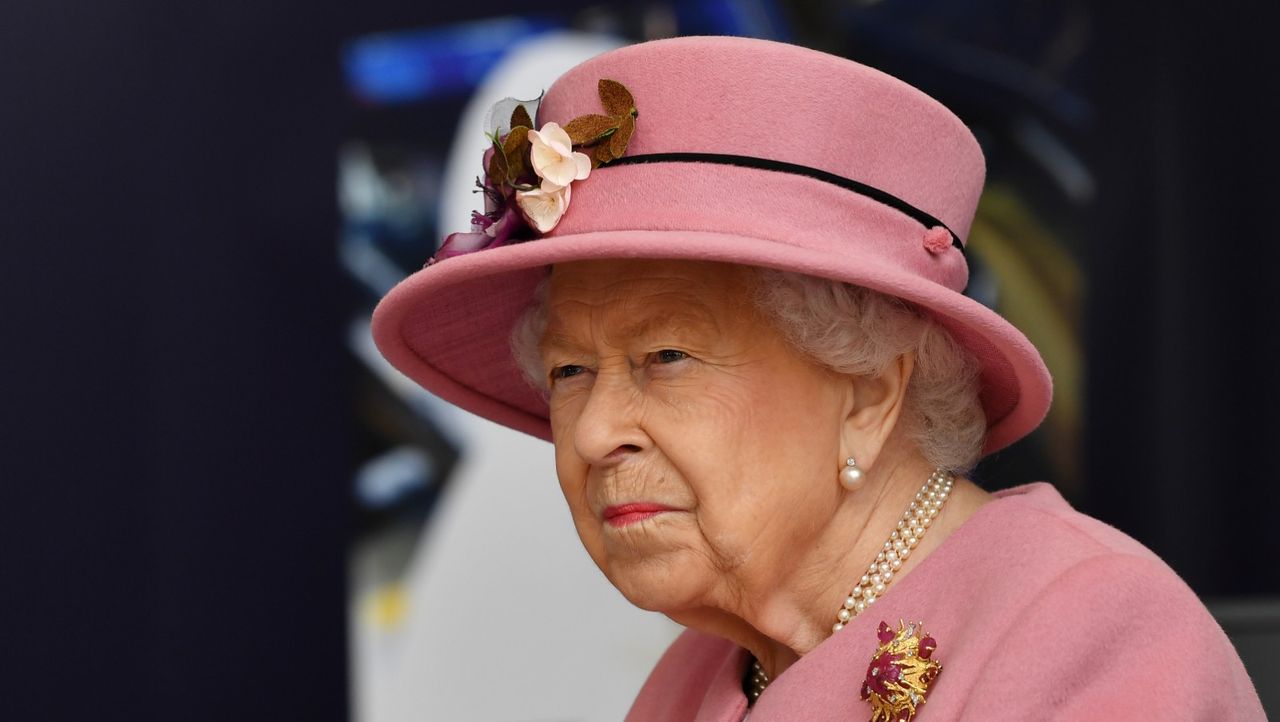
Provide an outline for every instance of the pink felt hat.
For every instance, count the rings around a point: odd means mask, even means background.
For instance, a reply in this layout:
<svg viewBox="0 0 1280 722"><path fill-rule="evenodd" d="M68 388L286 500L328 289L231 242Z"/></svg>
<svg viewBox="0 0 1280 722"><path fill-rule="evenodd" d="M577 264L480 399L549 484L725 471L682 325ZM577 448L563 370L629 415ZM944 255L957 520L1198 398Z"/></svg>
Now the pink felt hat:
<svg viewBox="0 0 1280 722"><path fill-rule="evenodd" d="M493 421L550 440L546 399L525 381L510 352L510 332L551 263L600 258L700 259L787 270L852 283L906 299L933 314L981 362L981 397L989 425L984 454L1021 439L1041 422L1051 401L1051 379L1037 351L1024 335L995 312L962 294L969 275L963 247L984 182L984 159L975 138L956 116L927 95L881 72L836 56L775 42L729 37L689 37L643 43L605 53L570 70L548 89L537 111L536 128L602 112L601 79L615 80L630 90L637 113L626 154L573 183L569 205L553 229L535 238L445 258L409 276L383 299L373 316L373 337L384 356L397 368L437 396Z"/></svg>

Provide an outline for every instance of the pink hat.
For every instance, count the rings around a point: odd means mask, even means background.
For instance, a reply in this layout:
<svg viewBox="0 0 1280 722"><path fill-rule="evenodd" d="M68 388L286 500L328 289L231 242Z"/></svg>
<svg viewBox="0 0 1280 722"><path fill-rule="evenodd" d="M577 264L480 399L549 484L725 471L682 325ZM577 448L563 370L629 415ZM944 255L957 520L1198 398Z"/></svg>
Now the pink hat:
<svg viewBox="0 0 1280 722"><path fill-rule="evenodd" d="M506 238L509 218L477 216L474 234L456 234L431 264L404 280L383 299L373 316L373 336L381 352L396 367L437 396L493 421L550 440L548 409L543 395L526 383L510 352L510 332L551 263L598 258L660 258L710 260L781 269L852 283L906 299L931 312L981 363L981 398L989 425L984 454L1005 447L1038 426L1050 405L1051 379L1036 349L1022 333L993 311L962 294L969 275L963 249L984 179L984 158L972 134L950 111L920 91L874 69L824 53L770 41L725 37L689 37L643 43L605 53L570 70L550 87L538 108L533 162L543 186L521 185L526 241ZM573 147L591 158L579 158L547 122L570 127ZM485 248L472 253L457 250L478 237ZM522 143L529 131L519 129L508 136Z"/></svg>

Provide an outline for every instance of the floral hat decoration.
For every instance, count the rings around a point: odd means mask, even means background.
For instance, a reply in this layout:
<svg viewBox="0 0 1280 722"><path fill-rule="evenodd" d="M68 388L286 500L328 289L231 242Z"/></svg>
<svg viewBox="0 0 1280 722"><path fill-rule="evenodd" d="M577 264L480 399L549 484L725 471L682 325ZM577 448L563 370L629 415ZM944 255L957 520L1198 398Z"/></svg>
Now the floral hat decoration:
<svg viewBox="0 0 1280 722"><path fill-rule="evenodd" d="M450 257L535 238L554 229L569 207L573 182L588 179L591 170L622 157L635 130L638 113L632 93L620 82L603 78L597 83L603 114L580 115L562 126L551 120L536 131L534 121L541 98L525 101L508 98L498 102L489 112L487 137L492 142L484 157L485 176L475 181L486 202L484 211L473 211L471 232L449 234L427 265Z"/></svg>
<svg viewBox="0 0 1280 722"><path fill-rule="evenodd" d="M448 236L430 261L387 294L373 314L373 340L390 363L436 396L488 419L549 440L551 435L546 395L528 383L512 355L510 335L554 265L594 259L686 259L777 269L854 284L904 299L937 319L980 364L980 395L987 421L986 454L1008 445L1038 425L1049 407L1052 383L1038 352L1024 335L997 312L962 294L970 275L964 247L986 173L980 145L963 122L936 100L894 77L847 59L783 43L737 37L683 37L641 43L605 52L566 71L535 101L504 100L490 112L482 177L475 180L484 202L467 231Z"/></svg>

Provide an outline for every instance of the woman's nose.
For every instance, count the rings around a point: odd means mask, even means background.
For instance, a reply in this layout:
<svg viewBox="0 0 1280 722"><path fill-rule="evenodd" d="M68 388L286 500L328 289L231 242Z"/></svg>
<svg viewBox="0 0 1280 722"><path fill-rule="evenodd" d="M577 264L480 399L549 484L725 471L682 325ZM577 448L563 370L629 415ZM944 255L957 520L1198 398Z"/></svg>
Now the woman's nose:
<svg viewBox="0 0 1280 722"><path fill-rule="evenodd" d="M643 402L641 391L628 373L599 373L576 421L573 433L576 451L582 459L594 465L614 465L648 446L649 441L640 424Z"/></svg>

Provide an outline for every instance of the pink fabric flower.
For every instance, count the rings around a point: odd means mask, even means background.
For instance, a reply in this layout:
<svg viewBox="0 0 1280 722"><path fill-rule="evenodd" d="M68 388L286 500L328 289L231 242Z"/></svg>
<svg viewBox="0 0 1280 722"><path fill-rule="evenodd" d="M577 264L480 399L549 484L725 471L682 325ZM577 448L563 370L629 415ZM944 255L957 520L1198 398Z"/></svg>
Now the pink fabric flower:
<svg viewBox="0 0 1280 722"><path fill-rule="evenodd" d="M939 254L943 253L952 247L952 238L951 234L945 227L939 226L934 226L926 231L923 237L923 245L932 254Z"/></svg>
<svg viewBox="0 0 1280 722"><path fill-rule="evenodd" d="M569 205L571 191L569 184L547 191L545 180L543 187L528 191L516 191L516 200L525 219L540 233L547 233L557 225Z"/></svg>
<svg viewBox="0 0 1280 722"><path fill-rule="evenodd" d="M527 135L531 145L530 158L534 171L542 180L541 186L543 191L554 191L560 188L567 188L572 181L586 179L591 171L591 163L586 153L572 151L572 142L566 131L555 122L547 122L540 131L530 130Z"/></svg>

